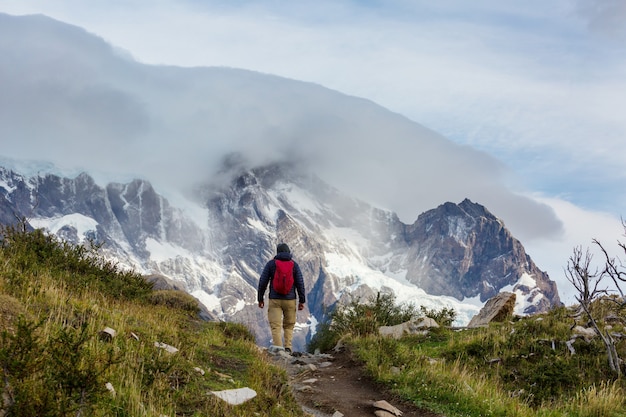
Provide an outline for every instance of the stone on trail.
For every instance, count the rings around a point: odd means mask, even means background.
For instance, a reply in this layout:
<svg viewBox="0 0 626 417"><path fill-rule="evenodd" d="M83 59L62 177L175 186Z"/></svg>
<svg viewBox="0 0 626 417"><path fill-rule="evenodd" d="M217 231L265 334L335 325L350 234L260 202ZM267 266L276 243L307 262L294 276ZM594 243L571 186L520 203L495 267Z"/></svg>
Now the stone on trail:
<svg viewBox="0 0 626 417"><path fill-rule="evenodd" d="M248 401L256 397L257 393L250 388L246 387L244 388L234 389L219 391L212 391L211 393L228 403L232 405L238 405Z"/></svg>
<svg viewBox="0 0 626 417"><path fill-rule="evenodd" d="M394 416L402 416L403 412L401 411L384 400L380 400L373 403L374 407L384 412L382 413L375 412L377 417L386 417L387 415Z"/></svg>

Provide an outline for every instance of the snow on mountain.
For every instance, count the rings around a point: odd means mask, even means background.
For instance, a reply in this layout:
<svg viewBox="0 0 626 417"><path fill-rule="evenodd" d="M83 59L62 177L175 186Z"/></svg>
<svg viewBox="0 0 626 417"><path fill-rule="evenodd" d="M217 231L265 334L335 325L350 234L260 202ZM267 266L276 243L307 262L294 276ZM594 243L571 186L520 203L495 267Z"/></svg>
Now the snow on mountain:
<svg viewBox="0 0 626 417"><path fill-rule="evenodd" d="M514 309L514 313L520 315L524 315L526 311L530 310L535 306L545 301L545 296L538 287L536 279L530 273L523 273L519 280L515 283L504 287L499 292L512 292L516 294L516 304Z"/></svg>
<svg viewBox="0 0 626 417"><path fill-rule="evenodd" d="M100 187L85 173L73 178L63 178L50 174L27 177L5 169L0 169L0 185L3 197L0 209L26 214L31 226L45 229L75 243L90 239L104 242L106 254L120 263L147 275L158 274L168 276L201 301L211 313L222 319L243 322L254 331L260 344L269 339L264 313L256 305L256 285L263 266L274 254L276 244L282 240L288 243L306 278L307 309L299 315L295 343L301 347L315 330L314 326L337 303L345 303L357 298L365 300L379 292L392 292L398 301L432 309L451 308L458 313L456 325L466 324L490 296L504 289L518 293L517 313L524 314L544 310L559 302L553 283L536 268L519 243L505 229L503 223L481 206L466 200L460 204L446 203L419 216L413 225L405 225L391 211L378 209L341 193L312 174L302 173L287 165L274 164L249 170L234 171L230 181L216 185L210 182L196 188L196 195L184 205L202 207L204 221L197 207L191 216L186 211L173 206L146 181L136 180L126 184L115 183Z"/></svg>
<svg viewBox="0 0 626 417"><path fill-rule="evenodd" d="M77 241L79 243L83 243L85 239L96 232L98 223L93 219L82 214L78 213L74 213L63 216L48 218L33 218L28 221L35 228L45 229L54 234L59 234L63 228L71 228L76 231Z"/></svg>

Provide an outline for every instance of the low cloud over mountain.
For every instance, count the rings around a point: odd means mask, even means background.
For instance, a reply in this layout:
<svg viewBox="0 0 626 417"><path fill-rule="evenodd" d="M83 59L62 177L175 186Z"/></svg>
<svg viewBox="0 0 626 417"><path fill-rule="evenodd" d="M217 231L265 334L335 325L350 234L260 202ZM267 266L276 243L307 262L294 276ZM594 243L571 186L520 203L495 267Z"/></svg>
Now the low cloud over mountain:
<svg viewBox="0 0 626 417"><path fill-rule="evenodd" d="M466 198L485 204L522 239L554 236L561 232L561 224L549 207L518 194L505 167L488 155L454 143L420 125L364 99L347 96L317 85L231 68L185 68L144 65L82 29L41 16L16 17L0 14L0 53L7 58L0 61L0 134L3 138L2 156L17 159L40 159L53 162L62 168L85 170L104 180L146 177L166 195L183 191L192 183L211 178L225 155L238 151L253 166L275 162L292 162L303 170L312 172L348 193L398 213L402 220L410 223L422 212L447 201L460 201Z"/></svg>

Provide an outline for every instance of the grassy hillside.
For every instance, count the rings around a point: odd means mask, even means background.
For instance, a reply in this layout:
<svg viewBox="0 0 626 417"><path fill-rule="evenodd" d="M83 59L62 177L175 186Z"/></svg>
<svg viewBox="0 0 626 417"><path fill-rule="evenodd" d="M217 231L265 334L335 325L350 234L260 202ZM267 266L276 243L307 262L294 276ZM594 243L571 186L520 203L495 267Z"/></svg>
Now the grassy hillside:
<svg viewBox="0 0 626 417"><path fill-rule="evenodd" d="M340 338L365 365L369 373L378 381L392 388L398 395L423 407L452 417L505 416L542 416L601 417L626 415L626 380L610 370L605 347L598 336L588 341L578 337L571 344L575 351L573 355L567 344L573 337L572 327L576 324L586 326L586 318L575 313L575 309L559 308L546 314L510 320L502 323L493 323L487 328L457 330L441 327L422 335L406 336L397 340L379 336L375 330L378 326L398 324L406 319L407 311L415 316L426 315L445 321L453 315L450 311L435 312L394 305L393 299L379 297L363 303L354 303L334 312L333 322L324 324L312 342L311 348L329 349ZM626 341L618 335L624 334L625 315L614 303L602 299L594 304L595 316L608 319L601 321L602 328L616 335L616 347L620 358L626 358Z"/></svg>
<svg viewBox="0 0 626 417"><path fill-rule="evenodd" d="M73 247L39 231L29 233L4 228L0 249L0 374L2 378L0 416L300 416L304 415L289 391L285 372L268 362L245 327L230 323L204 322L198 319L198 302L186 294L174 291L156 291L138 274L123 271L99 256L97 247ZM587 341L578 337L568 347L574 325L587 326L585 317L563 307L542 315L514 319L485 328L456 331L444 326L422 335L393 340L376 335L379 325L393 325L424 314L445 325L454 319L454 311L430 311L409 306L397 306L392 296L379 296L366 302L356 302L332 312L333 323L322 323L309 348L331 349L340 337L376 380L392 388L399 396L448 417L509 416L583 417L626 416L626 380L610 370L605 347L598 337ZM615 308L617 304L600 299L591 306L603 329L616 336L617 356L626 358L626 341L617 335L624 334L625 312ZM210 392L250 386L258 395L252 400L239 406L229 406ZM115 329L114 338L102 332L105 328ZM169 354L167 345L179 350Z"/></svg>
<svg viewBox="0 0 626 417"><path fill-rule="evenodd" d="M176 291L154 291L139 274L119 270L116 265L99 258L97 248L73 247L39 231L28 233L5 228L0 249L0 369L2 384L0 415L29 416L298 416L303 414L287 388L287 378L284 371L268 363L245 327L236 324L203 322L197 318L198 304L192 297ZM253 400L238 406L227 405L209 392L249 386L258 393ZM113 338L102 332L107 327L116 331ZM175 347L179 352L169 354L164 345Z"/></svg>

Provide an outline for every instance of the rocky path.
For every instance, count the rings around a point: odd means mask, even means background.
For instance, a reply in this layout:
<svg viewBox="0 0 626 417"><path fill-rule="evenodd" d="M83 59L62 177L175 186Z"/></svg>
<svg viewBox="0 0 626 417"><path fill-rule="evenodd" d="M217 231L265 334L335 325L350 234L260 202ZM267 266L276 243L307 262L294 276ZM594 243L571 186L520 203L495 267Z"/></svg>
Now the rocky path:
<svg viewBox="0 0 626 417"><path fill-rule="evenodd" d="M331 355L325 354L318 354L314 355L306 353L293 356L281 351L275 352L268 352L276 363L285 368L289 376L291 387L297 399L302 406L304 411L315 417L391 417L395 416L412 417L441 417L440 415L418 408L411 404L401 401L365 375L362 365L355 361L347 350L342 350Z"/></svg>

